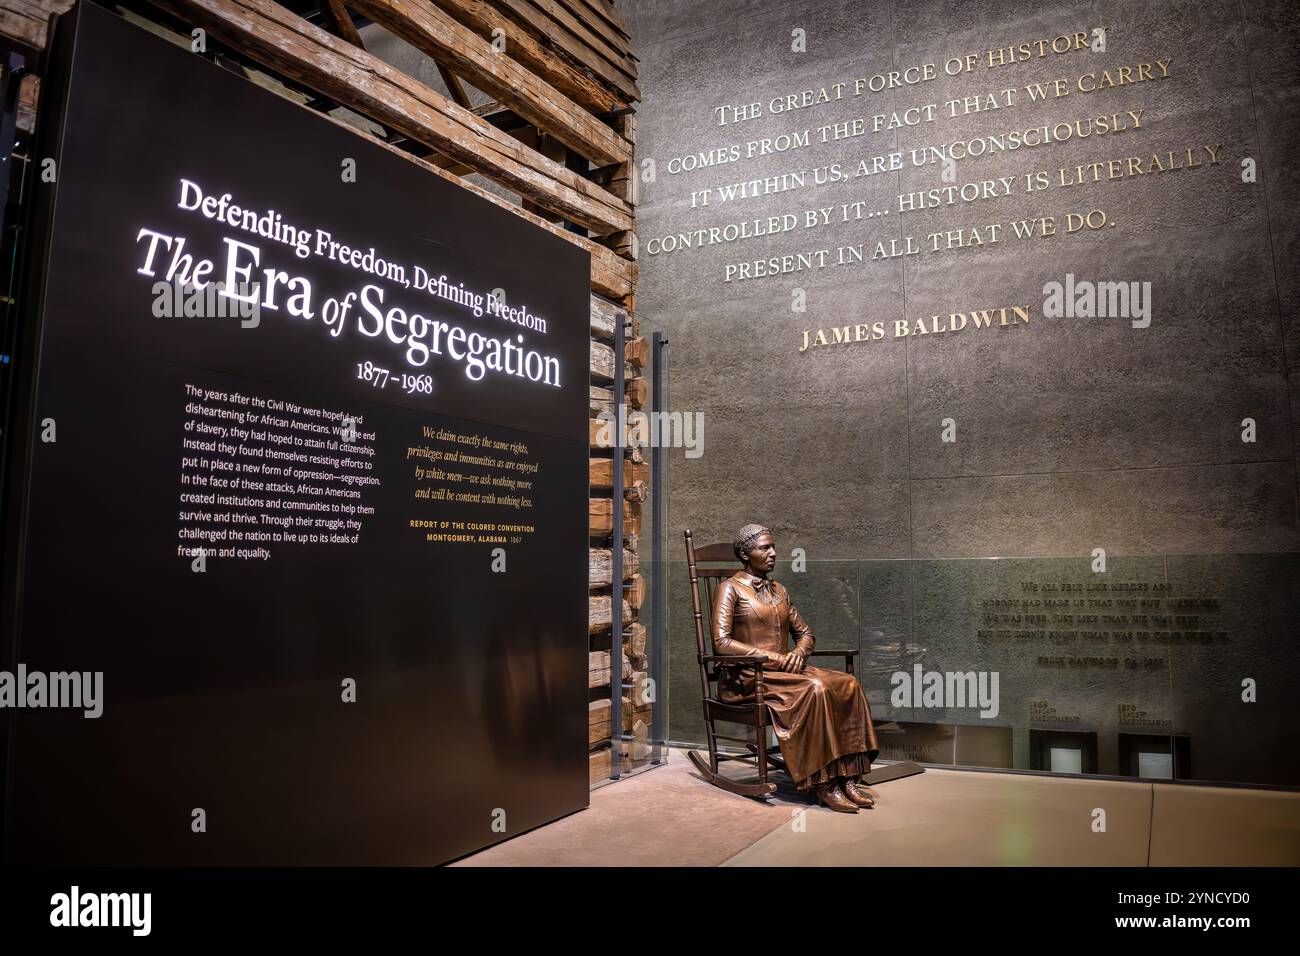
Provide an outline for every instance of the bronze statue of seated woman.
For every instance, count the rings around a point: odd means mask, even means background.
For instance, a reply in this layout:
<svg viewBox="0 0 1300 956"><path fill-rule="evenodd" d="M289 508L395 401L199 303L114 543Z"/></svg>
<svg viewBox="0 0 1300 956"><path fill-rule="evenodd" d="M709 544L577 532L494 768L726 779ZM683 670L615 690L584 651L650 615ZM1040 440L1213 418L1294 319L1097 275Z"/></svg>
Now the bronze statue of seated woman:
<svg viewBox="0 0 1300 956"><path fill-rule="evenodd" d="M742 527L734 539L734 552L745 568L718 585L714 603L714 654L763 656L764 696L785 765L799 791L812 790L820 802L837 811L850 812L875 805L861 780L879 751L868 701L853 674L806 665L815 645L812 630L794 607L785 588L767 576L775 567L776 551L772 532L759 524ZM752 668L727 668L718 685L719 700L734 702L754 699L754 674Z"/></svg>

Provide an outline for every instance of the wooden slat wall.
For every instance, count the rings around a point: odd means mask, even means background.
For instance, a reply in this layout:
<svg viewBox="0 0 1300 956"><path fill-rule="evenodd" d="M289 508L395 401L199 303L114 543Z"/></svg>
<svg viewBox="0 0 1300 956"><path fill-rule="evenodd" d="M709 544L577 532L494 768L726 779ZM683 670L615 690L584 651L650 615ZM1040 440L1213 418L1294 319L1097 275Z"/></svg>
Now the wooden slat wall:
<svg viewBox="0 0 1300 956"><path fill-rule="evenodd" d="M510 22L543 39L546 45L603 83L620 91L630 102L640 100L640 95L635 80L635 65L630 56L613 51L601 42L566 10L548 0L493 0L493 6L506 14Z"/></svg>
<svg viewBox="0 0 1300 956"><path fill-rule="evenodd" d="M591 542L590 615L591 654L608 653L612 641L611 552L617 545L611 536L614 507L621 506L623 513L623 581L618 589L624 600L624 681L634 686L624 691L622 731L635 739L620 742L623 772L644 764L650 755L648 739L655 704L647 698L645 680L650 668L645 626L639 621L646 586L641 565L643 504L648 497L649 469L639 449L608 448L608 439L615 437L612 425L595 417L601 414L617 416L618 408L612 388L615 369L614 334L619 323L627 323L624 353L625 393L621 398L629 412L647 407L650 352L646 340L638 336L637 323L620 304L593 294L590 322L593 339L591 353L591 458L589 476L592 497L589 510ZM593 784L609 776L611 762L609 701L612 688L603 682L593 686L589 723L591 777ZM613 488L614 455L625 455L623 489ZM598 673L609 678L609 661Z"/></svg>
<svg viewBox="0 0 1300 956"><path fill-rule="evenodd" d="M608 191L527 147L436 91L368 53L336 37L269 0L155 0L159 6L200 27L274 71L283 74L462 163L543 206L602 235L632 227L631 206Z"/></svg>
<svg viewBox="0 0 1300 956"><path fill-rule="evenodd" d="M621 90L606 85L580 62L558 51L543 31L537 31L513 18L507 17L492 0L438 0L438 6L484 39L492 39L494 29L505 29L507 42L507 55L586 109L596 114L609 113L630 107L635 100Z"/></svg>
<svg viewBox="0 0 1300 956"><path fill-rule="evenodd" d="M637 62L625 27L612 0L317 0L321 26L270 0L148 0L189 25L201 27L226 46L271 73L370 118L433 152L420 157L376 135L371 139L432 175L447 178L582 248L591 256L591 412L589 638L591 652L589 734L591 783L608 778L615 753L611 744L610 703L618 672L635 687L622 691L623 731L638 738L618 745L623 771L645 762L652 707L644 682L649 667L646 626L638 620L646 589L641 566L641 516L650 477L640 449L602 447L599 414L619 411L612 390L616 361L623 361L627 387L620 399L631 410L647 406L650 353L633 314L637 276L635 222L637 183L634 152ZM445 95L369 53L347 13L350 7L436 60L452 96ZM0 34L38 51L48 43L48 17L70 10L75 0L0 0ZM22 129L30 134L38 108L39 76L27 76L22 87ZM621 607L625 640L621 668L610 667L612 612ZM520 197L517 205L455 173L480 174ZM482 117L501 110L513 111L525 125L505 133ZM489 108L469 109L463 83L497 100ZM625 455L624 488L613 489L613 455ZM623 582L612 582L612 548L623 547ZM623 542L613 542L610 535L615 506L624 514ZM620 322L628 332L624 356L614 355L614 333ZM321 115L359 135L371 135L325 113Z"/></svg>
<svg viewBox="0 0 1300 956"><path fill-rule="evenodd" d="M44 49L48 40L47 26L50 16L65 12L72 7L74 0L0 0L0 34L34 49Z"/></svg>
<svg viewBox="0 0 1300 956"><path fill-rule="evenodd" d="M628 162L632 154L631 143L555 88L508 57L498 54L492 45L430 3L411 0L350 0L351 6L432 57L444 62L479 89L496 97L498 101L583 156L600 165Z"/></svg>

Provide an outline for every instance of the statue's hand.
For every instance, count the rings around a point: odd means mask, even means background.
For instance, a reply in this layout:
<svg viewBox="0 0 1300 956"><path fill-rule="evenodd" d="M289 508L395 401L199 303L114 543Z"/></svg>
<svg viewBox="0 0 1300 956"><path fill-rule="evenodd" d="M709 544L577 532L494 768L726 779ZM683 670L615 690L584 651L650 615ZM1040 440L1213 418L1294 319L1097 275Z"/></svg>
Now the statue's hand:
<svg viewBox="0 0 1300 956"><path fill-rule="evenodd" d="M803 657L797 652L793 651L785 654L777 655L777 668L785 672L798 673L803 669Z"/></svg>

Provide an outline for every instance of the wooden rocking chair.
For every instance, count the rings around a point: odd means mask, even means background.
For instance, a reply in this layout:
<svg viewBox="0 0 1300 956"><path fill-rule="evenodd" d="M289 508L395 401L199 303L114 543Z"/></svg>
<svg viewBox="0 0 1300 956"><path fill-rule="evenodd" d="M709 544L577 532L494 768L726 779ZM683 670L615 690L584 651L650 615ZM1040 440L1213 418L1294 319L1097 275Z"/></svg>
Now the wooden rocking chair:
<svg viewBox="0 0 1300 956"><path fill-rule="evenodd" d="M778 746L766 747L768 716L764 700L763 657L746 655L718 655L713 653L712 617L714 596L718 585L737 571L737 561L731 544L721 543L695 548L691 529L684 532L693 604L708 753L707 762L696 750L688 751L688 757L707 781L725 790L742 796L765 799L776 790L776 784L768 781L768 766L788 773ZM713 689L723 668L753 666L755 670L755 698L753 702L727 703L719 699ZM870 785L923 772L921 766L908 762L874 769L863 780ZM759 783L743 783L719 773L719 762L728 760L757 766ZM754 740L719 734L714 726L718 720L754 727ZM853 674L857 649L815 650L811 656L843 656L847 673ZM717 740L728 740L746 745L748 754L732 754L719 752Z"/></svg>

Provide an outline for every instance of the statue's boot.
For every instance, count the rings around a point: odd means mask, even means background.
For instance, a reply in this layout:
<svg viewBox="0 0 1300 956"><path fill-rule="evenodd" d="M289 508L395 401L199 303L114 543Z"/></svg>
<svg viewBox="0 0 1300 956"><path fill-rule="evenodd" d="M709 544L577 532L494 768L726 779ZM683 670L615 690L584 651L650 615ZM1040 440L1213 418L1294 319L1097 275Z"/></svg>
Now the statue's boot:
<svg viewBox="0 0 1300 956"><path fill-rule="evenodd" d="M848 799L840 788L837 782L823 783L815 787L815 794L818 801L831 809L839 812L854 813L858 812L858 805Z"/></svg>
<svg viewBox="0 0 1300 956"><path fill-rule="evenodd" d="M845 778L842 784L841 789L845 797L860 808L872 808L875 804L875 800L860 783L852 778Z"/></svg>

